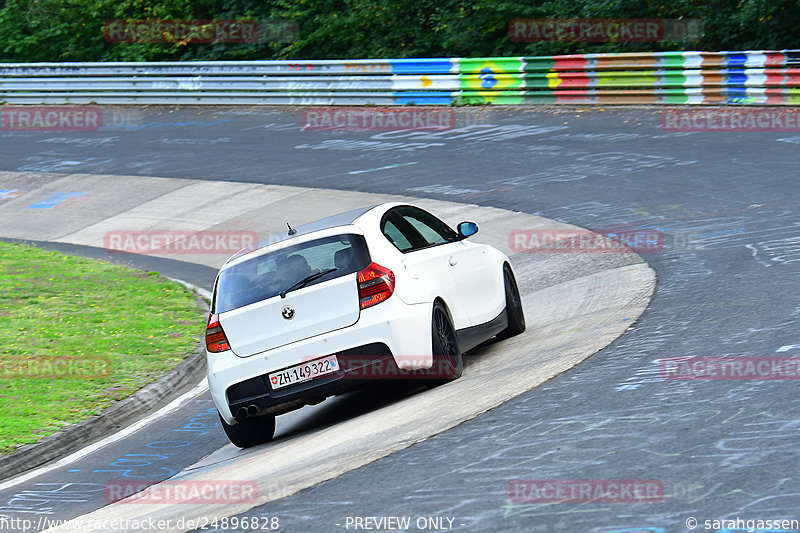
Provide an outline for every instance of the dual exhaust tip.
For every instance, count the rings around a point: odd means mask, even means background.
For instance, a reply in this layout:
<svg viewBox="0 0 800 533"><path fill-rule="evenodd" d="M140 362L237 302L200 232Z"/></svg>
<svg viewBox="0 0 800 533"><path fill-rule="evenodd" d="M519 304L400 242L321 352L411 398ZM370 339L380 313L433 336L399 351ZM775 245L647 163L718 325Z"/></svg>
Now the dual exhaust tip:
<svg viewBox="0 0 800 533"><path fill-rule="evenodd" d="M252 404L246 407L241 407L237 410L236 415L236 420L241 420L258 416L260 414L261 410L260 406L256 404Z"/></svg>

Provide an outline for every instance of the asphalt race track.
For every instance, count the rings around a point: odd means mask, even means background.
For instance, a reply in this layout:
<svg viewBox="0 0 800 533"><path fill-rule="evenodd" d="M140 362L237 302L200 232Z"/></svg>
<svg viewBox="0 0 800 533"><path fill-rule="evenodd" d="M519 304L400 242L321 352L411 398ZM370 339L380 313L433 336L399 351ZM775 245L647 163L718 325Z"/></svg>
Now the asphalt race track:
<svg viewBox="0 0 800 533"><path fill-rule="evenodd" d="M172 440L218 432L213 409L198 413L191 410L191 400L203 398L203 383L171 401L150 393L171 392L174 397L200 379L198 371L181 379L166 377L105 411L101 417L69 427L67 432L49 437L0 461L8 478L44 463L45 458L67 457L1 484L12 491L6 511L39 516L34 523L23 522L23 529L51 528L53 521L81 516L62 529L82 532L121 529L139 530L142 519L148 519L146 530L177 531L228 516L315 485L429 438L491 409L565 371L607 345L632 326L648 304L655 286L655 273L634 253L610 253L601 255L552 253L517 256L514 262L529 325L525 334L471 351L465 376L447 386L428 391L412 379L395 388L384 382L374 384L372 397L357 393L279 417L276 439L268 445L241 451L229 444L209 455L204 441ZM204 284L202 265L219 266L233 250L212 236L266 236L281 231L289 219L295 224L346 209L405 197L321 189L257 184L116 175L0 172L0 183L10 198L0 215L0 221L16 239L48 238L58 241L38 244L87 255L107 255L113 260ZM567 225L540 217L472 204L415 199L453 224L468 217L486 225L478 238L510 253L509 236L519 228L567 229ZM164 489L164 478L183 487L254 486L258 494L251 500L220 503L212 490L211 501L141 504L141 495ZM161 235L171 230L188 230L210 246L166 249L160 244L146 255L119 253L118 243L123 236ZM105 506L133 482L138 488L137 499ZM179 367L204 369L203 356L189 356ZM120 411L139 416L157 410L132 424ZM126 244L143 253L138 237ZM171 426L170 418L189 422ZM149 441L154 434L169 440ZM136 437L145 441L131 449ZM59 482L66 475L77 482ZM122 519L131 526L113 526ZM180 386L164 385L166 378ZM110 438L93 442L109 432ZM337 456L335 466L326 458ZM161 256L185 258L181 262Z"/></svg>
<svg viewBox="0 0 800 533"><path fill-rule="evenodd" d="M665 380L659 360L674 357L800 356L798 284L800 268L800 190L797 186L800 134L781 132L674 132L661 129L657 109L560 110L458 108L459 128L447 131L355 132L302 131L297 109L116 109L102 132L2 132L0 170L30 173L156 176L197 180L221 180L406 195L520 211L591 229L648 228L664 233L664 249L641 256L656 272L659 280L651 304L633 327L606 348L566 372L488 412L430 438L313 487L247 511L238 517L277 517L281 531L354 531L354 517L410 517L409 530L585 532L681 532L695 530L736 531L726 526L704 526L704 520L753 520L800 519L800 410L795 379ZM90 471L125 468L119 458L174 439L174 430L185 429L186 454L162 467L160 480L204 457L227 442L208 411L214 406L203 394L144 433L105 448L85 464L79 462L11 487L0 482L0 515L28 504L29 516L74 517L103 505ZM663 496L652 502L515 502L508 491L513 480L652 480L663 486ZM304 425L356 417L364 405L386 405L413 392L401 388L387 392L369 389L292 423ZM551 285L546 276L532 281L534 290ZM249 531L217 524L211 531ZM536 254L522 254L511 258L523 264Z"/></svg>

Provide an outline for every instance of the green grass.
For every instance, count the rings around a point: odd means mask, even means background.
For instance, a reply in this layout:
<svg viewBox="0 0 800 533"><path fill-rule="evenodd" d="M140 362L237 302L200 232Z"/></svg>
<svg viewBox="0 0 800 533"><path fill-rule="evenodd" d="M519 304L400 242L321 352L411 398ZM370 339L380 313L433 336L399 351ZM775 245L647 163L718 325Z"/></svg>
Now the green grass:
<svg viewBox="0 0 800 533"><path fill-rule="evenodd" d="M204 317L195 296L182 286L152 273L137 271L96 260L66 255L23 245L0 243L0 386L0 454L12 453L17 446L37 441L69 424L84 420L153 381L180 362L197 347L203 333Z"/></svg>

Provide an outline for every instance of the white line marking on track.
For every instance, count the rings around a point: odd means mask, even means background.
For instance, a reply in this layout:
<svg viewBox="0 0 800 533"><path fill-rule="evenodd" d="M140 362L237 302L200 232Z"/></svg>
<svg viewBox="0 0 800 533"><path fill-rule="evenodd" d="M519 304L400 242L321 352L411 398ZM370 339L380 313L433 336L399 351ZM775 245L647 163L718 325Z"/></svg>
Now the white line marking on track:
<svg viewBox="0 0 800 533"><path fill-rule="evenodd" d="M800 345L785 345L776 350L776 352L785 352L794 349L800 348Z"/></svg>
<svg viewBox="0 0 800 533"><path fill-rule="evenodd" d="M755 260L761 264L766 267L768 267L773 266L761 260L758 256L758 249L751 244L746 244L745 247L751 250L752 256Z"/></svg>
<svg viewBox="0 0 800 533"><path fill-rule="evenodd" d="M393 164L381 167L363 170L351 171L347 173L352 175L366 173L394 168L411 165L418 164L418 162L409 162L403 163Z"/></svg>

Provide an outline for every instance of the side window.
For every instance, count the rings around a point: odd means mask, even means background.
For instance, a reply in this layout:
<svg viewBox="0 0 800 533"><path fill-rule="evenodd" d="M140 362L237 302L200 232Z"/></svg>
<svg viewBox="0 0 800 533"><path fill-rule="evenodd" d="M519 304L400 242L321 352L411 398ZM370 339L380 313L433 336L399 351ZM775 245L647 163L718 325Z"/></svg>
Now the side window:
<svg viewBox="0 0 800 533"><path fill-rule="evenodd" d="M424 238L428 246L433 246L450 242L457 240L457 233L443 222L431 214L421 209L410 207L403 207L398 210L405 220L418 231L420 235Z"/></svg>
<svg viewBox="0 0 800 533"><path fill-rule="evenodd" d="M447 243L457 240L457 233L440 220L423 210L409 206L401 206L391 210L384 216L381 227L383 233L390 242L402 252L407 252Z"/></svg>
<svg viewBox="0 0 800 533"><path fill-rule="evenodd" d="M412 245L405 235L401 232L390 218L387 218L383 226L383 232L389 241L402 252L408 251L412 249Z"/></svg>

